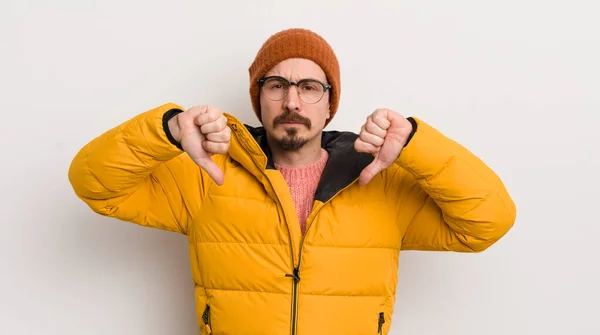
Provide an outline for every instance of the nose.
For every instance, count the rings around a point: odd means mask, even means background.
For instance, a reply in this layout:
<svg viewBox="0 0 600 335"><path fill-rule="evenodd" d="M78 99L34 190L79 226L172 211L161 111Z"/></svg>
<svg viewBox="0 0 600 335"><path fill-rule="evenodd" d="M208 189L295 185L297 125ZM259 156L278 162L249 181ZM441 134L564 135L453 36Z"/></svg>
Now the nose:
<svg viewBox="0 0 600 335"><path fill-rule="evenodd" d="M284 107L289 110L298 112L300 111L301 103L297 87L293 85L289 87L289 89L288 93L284 100Z"/></svg>

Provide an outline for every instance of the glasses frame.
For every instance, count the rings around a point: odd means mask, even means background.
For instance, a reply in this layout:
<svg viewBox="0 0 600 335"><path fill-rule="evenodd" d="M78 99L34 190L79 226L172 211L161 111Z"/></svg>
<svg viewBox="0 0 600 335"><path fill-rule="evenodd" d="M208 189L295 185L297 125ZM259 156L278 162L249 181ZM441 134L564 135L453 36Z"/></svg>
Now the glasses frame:
<svg viewBox="0 0 600 335"><path fill-rule="evenodd" d="M293 86L299 87L299 85L305 82L316 82L320 84L323 88L323 93L321 97L315 102L310 103L303 100L302 95L298 90L298 95L303 102L309 104L315 104L321 101L326 92L332 88L332 86L315 79L309 78L302 79L297 82L291 81L284 77L280 76L269 76L267 77L263 77L258 80L259 87L263 88L266 81L273 78L280 79L288 83L288 87ZM280 101L286 98L289 93L289 88L282 98L277 100L276 99L272 99L267 96L268 99L274 101Z"/></svg>

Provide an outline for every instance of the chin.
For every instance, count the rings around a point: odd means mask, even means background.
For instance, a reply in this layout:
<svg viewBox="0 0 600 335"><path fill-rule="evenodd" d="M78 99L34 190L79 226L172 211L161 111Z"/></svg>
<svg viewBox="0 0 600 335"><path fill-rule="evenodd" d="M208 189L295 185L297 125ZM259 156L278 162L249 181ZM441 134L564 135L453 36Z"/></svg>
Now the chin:
<svg viewBox="0 0 600 335"><path fill-rule="evenodd" d="M273 133L273 138L280 148L286 151L296 151L302 148L305 144L309 142L311 138L308 133L302 132L304 131L299 131L298 127L290 127L279 125Z"/></svg>
<svg viewBox="0 0 600 335"><path fill-rule="evenodd" d="M280 147L285 151L296 151L302 148L308 141L309 140L303 137L295 136L292 137L287 135L283 137L278 141Z"/></svg>

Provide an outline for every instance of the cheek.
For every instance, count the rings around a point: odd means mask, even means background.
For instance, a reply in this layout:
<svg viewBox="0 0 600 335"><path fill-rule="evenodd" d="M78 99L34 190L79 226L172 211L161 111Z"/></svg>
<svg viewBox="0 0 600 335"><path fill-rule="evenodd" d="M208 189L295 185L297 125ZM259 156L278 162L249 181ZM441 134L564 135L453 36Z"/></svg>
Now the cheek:
<svg viewBox="0 0 600 335"><path fill-rule="evenodd" d="M319 132L321 127L323 127L326 121L327 115L327 110L323 110L323 106L311 105L313 106L305 106L304 111L303 109L302 115L310 120L312 124L312 129L308 132L313 133Z"/></svg>
<svg viewBox="0 0 600 335"><path fill-rule="evenodd" d="M328 102L321 103L319 103L318 106L316 104L313 113L315 121L319 121L319 124L324 124L326 121L330 116L329 104Z"/></svg>
<svg viewBox="0 0 600 335"><path fill-rule="evenodd" d="M274 118L274 111L276 111L276 106L274 106L274 102L265 98L261 97L260 99L261 109L261 117L263 121L263 123L272 121Z"/></svg>

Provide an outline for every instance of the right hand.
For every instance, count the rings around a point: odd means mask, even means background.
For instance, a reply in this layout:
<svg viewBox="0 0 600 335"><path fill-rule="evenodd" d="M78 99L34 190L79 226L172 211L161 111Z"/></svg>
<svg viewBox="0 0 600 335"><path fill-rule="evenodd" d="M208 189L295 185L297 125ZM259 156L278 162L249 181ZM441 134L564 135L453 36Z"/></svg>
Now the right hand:
<svg viewBox="0 0 600 335"><path fill-rule="evenodd" d="M224 175L222 171L210 157L214 154L225 154L229 148L231 131L227 124L227 120L221 111L217 108L206 106L195 106L184 112L178 114L168 122L170 131L173 136L181 145L183 149L195 163L203 169L218 185L222 185L224 181Z"/></svg>

